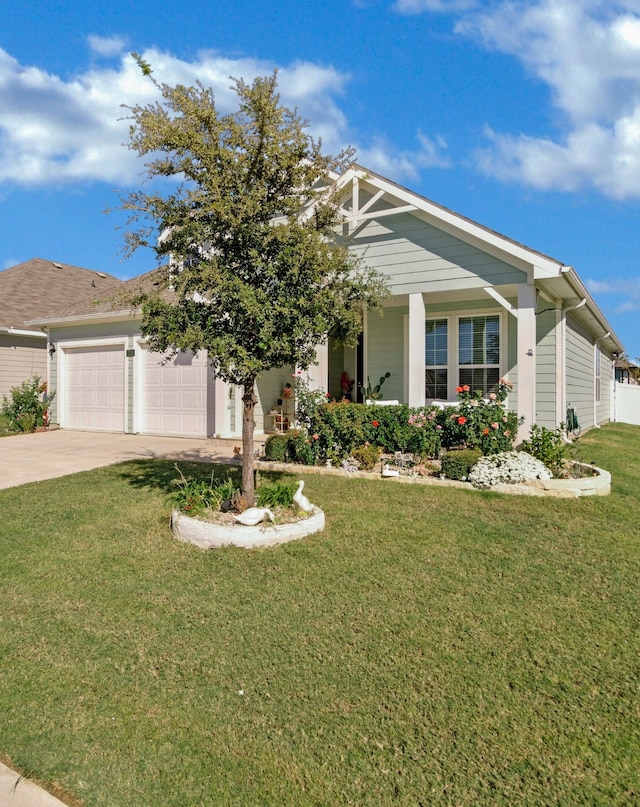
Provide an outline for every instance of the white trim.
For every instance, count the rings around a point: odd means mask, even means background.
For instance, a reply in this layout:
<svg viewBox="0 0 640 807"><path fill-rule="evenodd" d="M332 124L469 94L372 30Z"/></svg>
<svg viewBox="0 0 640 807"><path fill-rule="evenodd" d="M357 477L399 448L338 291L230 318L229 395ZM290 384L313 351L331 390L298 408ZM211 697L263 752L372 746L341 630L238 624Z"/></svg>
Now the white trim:
<svg viewBox="0 0 640 807"><path fill-rule="evenodd" d="M426 313L423 295L420 291L409 295L408 350L408 406L413 407L420 407L425 405L425 331Z"/></svg>
<svg viewBox="0 0 640 807"><path fill-rule="evenodd" d="M484 287L484 291L488 294L497 302L509 313L511 314L517 319L518 315L518 311L513 307L509 301L505 298L493 287L489 286L490 287Z"/></svg>
<svg viewBox="0 0 640 807"><path fill-rule="evenodd" d="M566 413L566 318L561 306L561 301L555 301L556 308L555 315L556 322L555 327L555 355L556 359L555 378L556 400L556 426L565 421Z"/></svg>
<svg viewBox="0 0 640 807"><path fill-rule="evenodd" d="M531 427L536 421L537 392L536 388L537 372L537 331L536 314L537 300L536 289L533 284L518 284L518 291L517 348L518 386L518 417L524 419L518 430L518 442L528 438Z"/></svg>
<svg viewBox="0 0 640 807"><path fill-rule="evenodd" d="M46 339L47 335L44 331L34 331L23 329L17 329L13 327L0 327L0 332L10 335L29 337L41 338Z"/></svg>

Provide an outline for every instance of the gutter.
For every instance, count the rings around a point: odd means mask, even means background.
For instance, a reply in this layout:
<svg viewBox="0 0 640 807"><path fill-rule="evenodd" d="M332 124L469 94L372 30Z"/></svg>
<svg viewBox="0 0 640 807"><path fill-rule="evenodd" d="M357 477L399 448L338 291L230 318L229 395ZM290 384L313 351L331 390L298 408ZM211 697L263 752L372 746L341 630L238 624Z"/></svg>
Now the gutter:
<svg viewBox="0 0 640 807"><path fill-rule="evenodd" d="M598 321L602 328L602 335L595 337L596 341L608 338L614 343L619 353L624 352L624 346L611 327L603 313L572 266L562 266L561 273L573 288L580 301L577 306L573 306L562 310L565 312L584 306L583 299L588 303L588 308Z"/></svg>
<svg viewBox="0 0 640 807"><path fill-rule="evenodd" d="M10 335L30 337L35 337L42 338L46 339L46 334L42 331L35 331L23 329L18 329L11 326L9 327L0 327L0 332L5 333Z"/></svg>

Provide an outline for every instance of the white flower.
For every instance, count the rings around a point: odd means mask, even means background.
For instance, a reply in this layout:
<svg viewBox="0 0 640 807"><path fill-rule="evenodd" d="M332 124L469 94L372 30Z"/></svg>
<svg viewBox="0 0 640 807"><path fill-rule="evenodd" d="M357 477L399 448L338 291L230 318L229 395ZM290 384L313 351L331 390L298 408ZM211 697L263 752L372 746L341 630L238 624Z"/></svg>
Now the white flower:
<svg viewBox="0 0 640 807"><path fill-rule="evenodd" d="M552 474L543 463L525 452L508 451L488 456L481 457L471 470L468 479L476 488L489 488L501 482L514 483L535 479L547 480L552 478Z"/></svg>

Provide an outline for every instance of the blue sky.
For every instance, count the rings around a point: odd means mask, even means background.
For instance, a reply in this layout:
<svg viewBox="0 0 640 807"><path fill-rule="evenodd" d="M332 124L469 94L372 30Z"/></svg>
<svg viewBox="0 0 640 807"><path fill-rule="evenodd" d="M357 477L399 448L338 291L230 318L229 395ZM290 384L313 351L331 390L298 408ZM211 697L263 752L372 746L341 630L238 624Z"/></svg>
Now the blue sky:
<svg viewBox="0 0 640 807"><path fill-rule="evenodd" d="M154 255L141 253L123 262L120 254L122 216L103 212L117 204L116 188L127 191L139 186L142 166L126 147L127 125L121 105L151 101L151 89L127 55L136 50L151 63L159 80L192 84L198 78L215 88L221 110L232 109L229 75L249 80L278 68L283 101L300 109L329 152L353 144L361 164L497 231L575 267L633 358L640 356L640 226L640 0L531 0L523 2L460 0L326 0L322 3L179 1L69 0L65 3L5 0L0 38L0 270L35 256L75 264L128 278L154 266Z"/></svg>

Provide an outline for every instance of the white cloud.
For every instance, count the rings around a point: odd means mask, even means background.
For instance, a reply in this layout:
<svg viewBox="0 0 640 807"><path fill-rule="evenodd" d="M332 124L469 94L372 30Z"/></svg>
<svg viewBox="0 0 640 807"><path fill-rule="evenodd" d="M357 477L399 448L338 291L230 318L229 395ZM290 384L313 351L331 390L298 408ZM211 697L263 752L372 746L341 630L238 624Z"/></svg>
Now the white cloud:
<svg viewBox="0 0 640 807"><path fill-rule="evenodd" d="M635 278L621 279L586 279L586 285L591 293L599 295L611 295L620 298L619 302L614 306L615 313L620 314L635 312L640 310L640 277Z"/></svg>
<svg viewBox="0 0 640 807"><path fill-rule="evenodd" d="M91 50L101 56L111 57L120 55L125 49L127 45L126 40L122 37L118 36L106 37L102 37L91 34L88 38L88 43Z"/></svg>
<svg viewBox="0 0 640 807"><path fill-rule="evenodd" d="M0 48L0 181L30 186L92 180L126 184L139 181L142 164L123 144L128 140L128 125L122 105L144 104L156 99L157 91L128 55L122 56L113 69L93 68L68 80L34 67L26 67ZM348 77L333 68L304 62L299 62L279 69L279 89L284 103L298 110L312 122L311 131L316 138L322 137L326 151L339 151L348 141L348 122L335 100L344 90ZM229 76L241 77L249 82L256 76L272 73L273 65L250 59L230 59L211 52L201 52L189 63L167 53L151 49L141 54L153 67L155 77L161 82L193 84L198 80L215 88L217 105L221 111L232 111L236 101ZM89 45L101 55L111 55L125 43L115 37L108 40L93 37Z"/></svg>
<svg viewBox="0 0 640 807"><path fill-rule="evenodd" d="M480 0L396 0L395 7L400 13L411 14L418 14L426 11L430 12L445 13L464 11L478 6Z"/></svg>
<svg viewBox="0 0 640 807"><path fill-rule="evenodd" d="M455 31L482 42L485 46L518 57L529 71L549 86L554 104L560 113L559 134L552 139L519 134L489 133L490 146L475 154L481 169L500 178L522 182L540 189L574 190L590 186L617 200L640 196L640 11L638 0L562 0L542 0L529 2L503 2L488 9L460 17Z"/></svg>
<svg viewBox="0 0 640 807"><path fill-rule="evenodd" d="M438 167L442 168L450 166L450 161L443 153L446 149L446 142L440 136L434 141L422 134L417 135L421 147L413 151L397 152L384 138L378 138L368 147L363 147L358 150L357 159L362 165L376 172L392 178L401 178L416 179L421 169Z"/></svg>

